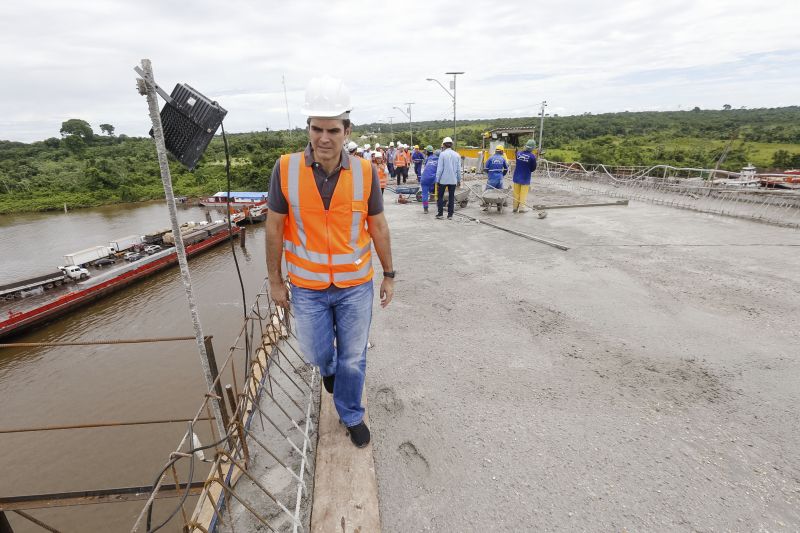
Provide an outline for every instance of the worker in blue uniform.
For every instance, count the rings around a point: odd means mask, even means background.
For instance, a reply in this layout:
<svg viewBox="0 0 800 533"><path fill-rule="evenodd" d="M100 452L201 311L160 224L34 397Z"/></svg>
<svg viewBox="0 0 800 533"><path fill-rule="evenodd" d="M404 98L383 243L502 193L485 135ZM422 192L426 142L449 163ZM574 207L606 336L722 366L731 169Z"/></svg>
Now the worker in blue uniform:
<svg viewBox="0 0 800 533"><path fill-rule="evenodd" d="M413 151L411 155L411 159L414 165L415 174L417 178L418 182L422 183L421 182L423 164L427 156L420 151L419 145L415 145Z"/></svg>
<svg viewBox="0 0 800 533"><path fill-rule="evenodd" d="M508 173L509 167L508 163L504 155L504 146L501 144L495 148L495 154L490 157L485 163L484 168L488 175L487 190L492 189L503 189L503 177Z"/></svg>
<svg viewBox="0 0 800 533"><path fill-rule="evenodd" d="M435 186L436 180L436 173L440 151L438 150L434 151L432 145L428 145L425 149L427 155L424 162L424 166L420 178L422 193L423 212L427 215L429 207L429 197Z"/></svg>
<svg viewBox="0 0 800 533"><path fill-rule="evenodd" d="M531 139L525 143L524 149L517 153L515 169L513 176L513 212L523 213L527 211L526 202L531 183L531 176L537 167L537 163L536 156L533 152L536 146L535 140Z"/></svg>

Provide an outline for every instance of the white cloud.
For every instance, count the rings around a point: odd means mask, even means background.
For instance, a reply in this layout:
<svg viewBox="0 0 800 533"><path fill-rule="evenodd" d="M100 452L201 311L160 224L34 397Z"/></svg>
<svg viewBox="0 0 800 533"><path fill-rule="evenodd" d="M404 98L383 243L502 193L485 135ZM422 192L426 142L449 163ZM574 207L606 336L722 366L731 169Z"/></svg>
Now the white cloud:
<svg viewBox="0 0 800 533"><path fill-rule="evenodd" d="M32 141L58 135L61 121L75 117L87 119L94 127L106 121L115 125L119 134L144 135L149 129L145 101L135 92L133 67L143 56L152 59L157 79L168 91L177 82L187 82L228 109L227 130L234 132L287 127L281 76L285 74L292 125L303 124L299 111L306 82L315 74L330 73L345 78L353 93L355 122L406 121L393 107L412 100L415 120L438 119L451 116L451 99L427 77L447 83L446 70L467 71L458 81L459 118L535 115L541 100L548 100L551 111L564 114L621 110L732 106L765 107L795 104L800 78L800 36L794 26L800 12L797 2L763 0L756 6L744 1L668 0L657 3L641 1L512 1L495 5L474 1L455 3L438 0L391 3L300 1L282 4L251 1L102 1L8 0L0 8L0 139Z"/></svg>

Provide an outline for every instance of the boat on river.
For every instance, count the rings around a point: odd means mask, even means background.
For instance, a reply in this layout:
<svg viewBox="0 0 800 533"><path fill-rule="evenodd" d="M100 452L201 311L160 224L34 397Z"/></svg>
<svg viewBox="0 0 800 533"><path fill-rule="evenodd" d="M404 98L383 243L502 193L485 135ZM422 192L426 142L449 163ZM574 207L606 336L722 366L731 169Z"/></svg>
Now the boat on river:
<svg viewBox="0 0 800 533"><path fill-rule="evenodd" d="M199 205L209 207L221 207L223 206L238 207L263 205L267 202L268 192L230 192L230 201L228 201L228 191L221 191L209 197L203 198L199 201Z"/></svg>
<svg viewBox="0 0 800 533"><path fill-rule="evenodd" d="M40 325L143 279L177 263L177 252L173 245L137 260L117 266L101 274L76 283L66 292L60 291L56 294L47 293L44 299L32 298L31 304L25 300L16 300L12 307L4 309L0 318L0 338L18 334L34 326ZM242 231L238 226L232 225L229 230L227 221L200 224L189 228L186 232L182 231L187 257L192 257L214 246L237 236ZM168 239L163 240L169 245Z"/></svg>

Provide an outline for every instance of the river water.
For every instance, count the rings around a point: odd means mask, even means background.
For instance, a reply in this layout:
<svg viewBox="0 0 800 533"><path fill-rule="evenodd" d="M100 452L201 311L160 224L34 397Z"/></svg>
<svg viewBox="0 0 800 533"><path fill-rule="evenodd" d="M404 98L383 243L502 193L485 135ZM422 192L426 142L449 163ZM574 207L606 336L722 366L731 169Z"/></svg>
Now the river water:
<svg viewBox="0 0 800 533"><path fill-rule="evenodd" d="M0 429L192 417L201 403L205 386L195 342L0 349ZM7 496L150 485L187 428L184 423L121 427L0 434L0 495ZM0 217L0 284L52 271L64 261L62 255L132 234L143 234L169 225L168 210L163 202L121 205L54 214L28 214ZM44 326L4 342L47 342L189 336L193 334L186 298L177 267L172 267ZM223 243L189 260L189 267L205 335L211 335L220 364L242 326L241 292L229 243ZM131 502L29 511L34 516L63 531L129 531L144 502ZM264 224L246 226L246 250L235 244L249 306L262 285L265 273ZM179 207L180 222L206 220L205 207ZM11 513L9 517L16 533L42 530ZM159 501L156 516L172 510L175 499ZM205 444L211 439L208 430L198 432ZM204 480L205 470L195 476L195 480ZM161 531L181 531L177 525ZM213 218L222 218L223 213L212 212Z"/></svg>

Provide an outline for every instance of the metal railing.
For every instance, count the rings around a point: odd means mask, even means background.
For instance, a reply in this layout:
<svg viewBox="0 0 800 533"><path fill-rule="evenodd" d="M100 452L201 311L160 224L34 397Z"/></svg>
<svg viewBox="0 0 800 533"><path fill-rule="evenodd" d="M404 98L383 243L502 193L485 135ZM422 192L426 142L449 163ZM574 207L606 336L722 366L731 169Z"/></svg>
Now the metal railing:
<svg viewBox="0 0 800 533"><path fill-rule="evenodd" d="M648 167L612 167L601 164L561 163L542 159L539 163L535 179L539 183L569 190L647 202L720 215L749 219L787 227L800 227L800 191L746 187L732 179L729 183L711 179L715 176L737 177L739 173L720 170L691 168L681 168L664 165ZM783 175L759 174L756 178L771 178Z"/></svg>
<svg viewBox="0 0 800 533"><path fill-rule="evenodd" d="M292 313L276 307L269 297L265 281L210 390L206 395L178 445L170 455L131 531L156 531L179 520L184 531L252 531L258 526L267 531L307 531L310 517L310 502L313 486L315 428L318 409L315 392L319 384L318 371L305 363L297 346ZM183 486L186 493L158 524L153 523L153 507L161 488L168 479L180 491ZM210 470L193 510L186 509L197 461L211 463ZM211 399L219 400L226 430L224 436L217 433L210 406ZM195 434L201 420L208 420L212 443L203 445ZM244 355L244 374L240 383L236 368L240 354ZM222 387L222 376L230 377L232 383ZM206 453L213 453L213 458L205 459ZM180 471L189 473L181 480Z"/></svg>

